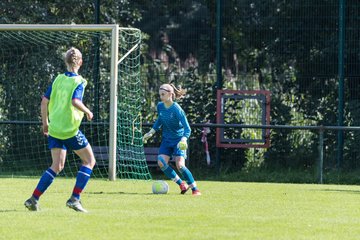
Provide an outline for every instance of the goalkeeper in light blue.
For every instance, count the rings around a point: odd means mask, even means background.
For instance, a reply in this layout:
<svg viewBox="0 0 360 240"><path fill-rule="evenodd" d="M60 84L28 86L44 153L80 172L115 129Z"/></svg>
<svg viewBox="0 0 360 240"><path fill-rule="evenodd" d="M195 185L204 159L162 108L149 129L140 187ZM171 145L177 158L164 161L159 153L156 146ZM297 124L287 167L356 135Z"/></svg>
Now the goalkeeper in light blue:
<svg viewBox="0 0 360 240"><path fill-rule="evenodd" d="M87 81L77 74L83 62L81 52L75 48L70 48L65 54L64 60L67 67L67 72L58 75L49 87L43 97L41 103L41 116L42 120L43 134L48 137L49 149L51 150L52 164L42 175L32 195L23 205L31 211L39 211L39 198L47 189L52 183L56 176L63 170L66 158L67 149L73 150L79 156L82 161L82 165L78 171L74 188L72 194L66 203L66 206L80 212L88 212L82 206L80 199L80 194L84 189L91 175L95 162L94 154L91 147L83 133L79 129L84 113L90 122L93 117L93 113L83 104L82 100Z"/></svg>
<svg viewBox="0 0 360 240"><path fill-rule="evenodd" d="M173 101L182 97L186 94L186 90L179 88L178 90L173 84L164 84L160 86L159 93L161 102L157 106L158 117L151 130L143 136L144 143L151 137L153 136L156 131L162 129L162 141L159 149L158 164L160 168L166 176L179 185L182 194L185 194L191 187L192 191L192 195L197 196L202 195L198 188L191 172L185 165L187 141L191 134L191 130L187 119L185 113L178 103ZM172 167L168 164L170 157L174 157L176 162L176 167L186 181L186 183L181 179Z"/></svg>

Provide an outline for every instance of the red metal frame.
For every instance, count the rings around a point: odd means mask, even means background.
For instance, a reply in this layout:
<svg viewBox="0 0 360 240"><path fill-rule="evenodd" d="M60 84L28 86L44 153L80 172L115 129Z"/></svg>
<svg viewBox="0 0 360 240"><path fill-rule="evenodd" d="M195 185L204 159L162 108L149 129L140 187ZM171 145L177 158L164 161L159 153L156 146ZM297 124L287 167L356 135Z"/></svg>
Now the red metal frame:
<svg viewBox="0 0 360 240"><path fill-rule="evenodd" d="M217 123L219 124L223 124L223 122L221 122L222 116L221 106L222 98L224 94L232 94L232 95L236 94L241 95L241 94L246 95L264 95L266 99L266 125L270 125L270 91L264 90L217 90ZM235 143L227 143L221 142L220 135L221 137L221 131L225 131L224 130L223 128L216 128L216 146L222 148L266 148L270 147L270 129L266 129L265 132L265 142L262 144L249 144L247 143L243 144Z"/></svg>

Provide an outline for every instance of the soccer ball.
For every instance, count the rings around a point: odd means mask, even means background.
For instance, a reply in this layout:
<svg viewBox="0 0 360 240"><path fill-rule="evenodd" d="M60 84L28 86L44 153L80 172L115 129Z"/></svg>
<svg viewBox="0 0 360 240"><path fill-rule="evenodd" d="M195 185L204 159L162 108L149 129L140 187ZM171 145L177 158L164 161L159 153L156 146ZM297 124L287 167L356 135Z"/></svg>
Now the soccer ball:
<svg viewBox="0 0 360 240"><path fill-rule="evenodd" d="M165 181L159 180L157 181L155 181L152 185L152 192L155 194L167 194L169 190L169 186L168 185Z"/></svg>

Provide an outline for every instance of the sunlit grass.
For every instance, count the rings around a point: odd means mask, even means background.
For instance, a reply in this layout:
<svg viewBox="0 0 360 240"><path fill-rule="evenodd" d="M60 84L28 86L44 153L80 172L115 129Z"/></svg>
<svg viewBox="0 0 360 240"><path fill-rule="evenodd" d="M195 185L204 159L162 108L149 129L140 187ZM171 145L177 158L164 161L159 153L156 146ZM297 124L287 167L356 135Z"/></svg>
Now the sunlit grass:
<svg viewBox="0 0 360 240"><path fill-rule="evenodd" d="M70 195L75 179L58 178L40 200L41 212L29 212L22 204L30 196L38 180L22 178L0 178L1 203L0 208L0 239L163 239L326 239L357 239L360 234L360 186L332 185L280 184L202 181L197 182L204 195L195 198L189 193L180 196L178 187L170 181L170 193L165 195L155 195L151 193L151 181L111 181L91 179L82 197L83 205L91 212L87 214L79 213L65 207L65 203Z"/></svg>

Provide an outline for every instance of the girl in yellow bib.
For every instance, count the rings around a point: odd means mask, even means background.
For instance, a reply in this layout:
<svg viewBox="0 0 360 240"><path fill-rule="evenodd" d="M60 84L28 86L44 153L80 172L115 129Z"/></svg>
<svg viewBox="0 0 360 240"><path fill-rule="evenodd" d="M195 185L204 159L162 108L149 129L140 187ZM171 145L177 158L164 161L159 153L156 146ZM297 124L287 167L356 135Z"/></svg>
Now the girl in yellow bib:
<svg viewBox="0 0 360 240"><path fill-rule="evenodd" d="M39 211L39 198L51 184L57 175L63 170L66 158L67 149L71 149L79 156L82 161L82 165L78 171L75 185L71 196L65 205L79 212L88 212L82 206L80 199L80 195L87 183L90 177L96 161L91 147L86 138L79 129L84 113L90 122L93 117L93 113L83 104L82 100L87 81L77 73L83 62L81 53L78 49L71 47L65 54L64 60L67 67L67 72L58 75L47 90L42 99L41 106L41 113L43 134L48 137L49 147L51 150L52 164L43 174L31 197L23 204L31 211Z"/></svg>

